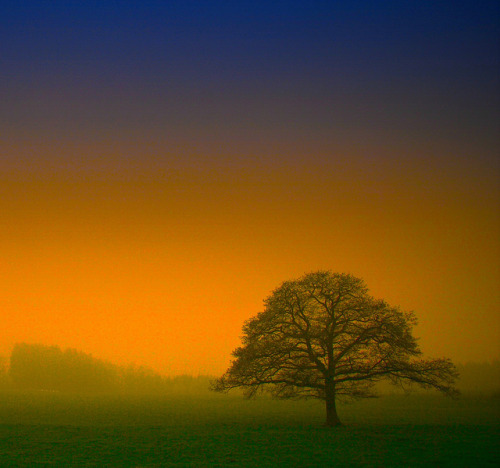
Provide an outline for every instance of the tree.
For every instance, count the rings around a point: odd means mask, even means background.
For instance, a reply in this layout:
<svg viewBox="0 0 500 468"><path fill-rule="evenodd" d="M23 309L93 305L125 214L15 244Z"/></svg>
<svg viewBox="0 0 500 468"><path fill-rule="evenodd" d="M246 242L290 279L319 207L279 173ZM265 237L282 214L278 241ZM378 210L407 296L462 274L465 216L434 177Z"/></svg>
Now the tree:
<svg viewBox="0 0 500 468"><path fill-rule="evenodd" d="M424 360L412 331L416 318L412 312L404 312L370 296L364 281L349 274L340 274L327 271L320 271L308 274L297 280L284 282L264 302L265 310L244 323L242 345L233 351L234 359L225 374L211 384L213 390L223 392L236 388L242 388L246 397L253 397L259 390L268 391L276 398L316 398L326 401L326 426L341 425L336 405L337 399L371 397L376 395L372 387L382 379L388 379L395 384L405 381L416 383L426 388L435 388L448 395L458 393L453 384L458 375L450 359Z"/></svg>
<svg viewBox="0 0 500 468"><path fill-rule="evenodd" d="M109 391L116 389L118 367L95 358L88 354L72 349L62 350L57 346L49 346L38 344L19 343L15 345L11 353L9 374L14 384L19 388L42 390L78 392L94 392Z"/></svg>

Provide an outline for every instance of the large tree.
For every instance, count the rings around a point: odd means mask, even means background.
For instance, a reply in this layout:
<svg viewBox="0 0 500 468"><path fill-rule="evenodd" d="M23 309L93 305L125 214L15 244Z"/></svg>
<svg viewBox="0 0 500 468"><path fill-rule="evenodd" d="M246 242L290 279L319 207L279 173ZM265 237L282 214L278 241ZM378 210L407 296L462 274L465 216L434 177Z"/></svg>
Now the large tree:
<svg viewBox="0 0 500 468"><path fill-rule="evenodd" d="M335 405L338 399L375 396L373 386L382 379L388 379L395 384L407 381L416 383L426 388L435 388L449 395L457 393L453 385L458 373L449 359L422 360L420 350L411 330L417 321L414 313L402 311L370 296L364 281L349 274L340 274L327 271L320 271L308 274L297 280L283 282L265 301L265 310L243 324L243 344L233 352L234 359L225 374L213 382L213 390L224 392L234 388L243 388L246 396L251 397L260 389L270 391L276 398L317 398L326 401L326 424L330 426L341 425Z"/></svg>

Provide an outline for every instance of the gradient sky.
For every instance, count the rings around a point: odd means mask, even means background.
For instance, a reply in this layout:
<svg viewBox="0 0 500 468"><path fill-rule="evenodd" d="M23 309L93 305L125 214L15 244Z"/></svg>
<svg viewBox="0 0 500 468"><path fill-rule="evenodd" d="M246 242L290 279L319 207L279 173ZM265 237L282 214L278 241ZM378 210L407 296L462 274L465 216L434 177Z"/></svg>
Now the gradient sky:
<svg viewBox="0 0 500 468"><path fill-rule="evenodd" d="M261 310L263 299L283 281L319 269L348 272L365 279L373 295L417 313L422 350L431 357L447 356L459 361L500 359L500 322L499 1L491 1L203 1L3 1L0 21L0 349L6 356L14 343L23 341L73 347L116 362L144 364L166 373L222 373L238 343L243 322Z"/></svg>

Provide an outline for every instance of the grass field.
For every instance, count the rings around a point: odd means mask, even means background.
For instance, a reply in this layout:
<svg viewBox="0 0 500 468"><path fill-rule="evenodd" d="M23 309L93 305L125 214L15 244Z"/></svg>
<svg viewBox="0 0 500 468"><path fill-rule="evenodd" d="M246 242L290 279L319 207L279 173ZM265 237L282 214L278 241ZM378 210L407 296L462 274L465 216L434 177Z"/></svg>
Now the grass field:
<svg viewBox="0 0 500 468"><path fill-rule="evenodd" d="M323 406L318 402L275 401L265 398L247 401L237 396L215 395L211 397L169 398L72 396L48 393L0 394L0 466L127 466L131 467L150 466L411 466L500 466L500 398L464 397L454 401L435 395L397 395L341 406L339 412L346 426L339 428L323 427Z"/></svg>

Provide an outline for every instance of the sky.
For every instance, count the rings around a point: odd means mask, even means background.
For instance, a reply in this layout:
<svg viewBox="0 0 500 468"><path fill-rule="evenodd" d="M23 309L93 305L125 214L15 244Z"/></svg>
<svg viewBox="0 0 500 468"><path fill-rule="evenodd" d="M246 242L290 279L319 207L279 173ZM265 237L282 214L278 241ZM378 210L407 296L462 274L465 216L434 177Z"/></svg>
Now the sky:
<svg viewBox="0 0 500 468"><path fill-rule="evenodd" d="M229 364L232 350L239 345L243 322L262 310L264 299L283 281L320 269L351 273L365 280L373 296L415 312L420 321L414 332L428 357L450 357L456 362L500 360L500 182L499 1L490 1L230 1L37 1L3 2L0 23L0 354L8 355L14 343L23 342L73 347L116 363L146 365L166 374L221 374Z"/></svg>

